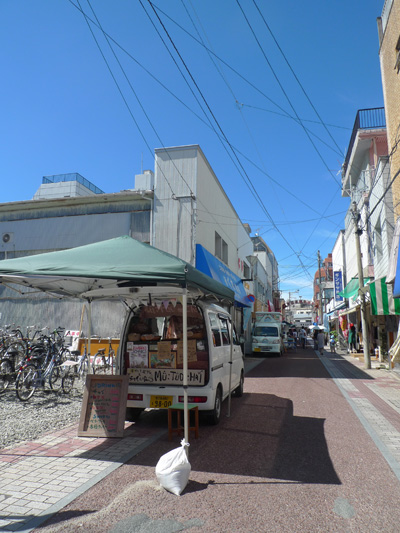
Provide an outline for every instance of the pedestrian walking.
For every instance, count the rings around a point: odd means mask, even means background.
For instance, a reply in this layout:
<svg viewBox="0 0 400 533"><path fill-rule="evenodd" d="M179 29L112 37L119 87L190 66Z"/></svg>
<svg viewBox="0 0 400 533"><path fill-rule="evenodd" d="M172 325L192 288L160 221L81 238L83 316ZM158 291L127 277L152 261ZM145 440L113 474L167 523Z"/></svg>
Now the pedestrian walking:
<svg viewBox="0 0 400 533"><path fill-rule="evenodd" d="M357 352L356 345L356 329L353 323L350 324L350 325L348 337L349 349L349 353L355 353Z"/></svg>
<svg viewBox="0 0 400 533"><path fill-rule="evenodd" d="M318 328L314 328L313 335L314 346L314 350L317 350L318 348L318 332L319 332Z"/></svg>
<svg viewBox="0 0 400 533"><path fill-rule="evenodd" d="M305 349L306 341L306 336L307 338L306 332L303 326L300 330L299 334L300 344L303 349Z"/></svg>
<svg viewBox="0 0 400 533"><path fill-rule="evenodd" d="M293 329L293 335L295 346L297 346L298 342L298 333L296 329Z"/></svg>
<svg viewBox="0 0 400 533"><path fill-rule="evenodd" d="M323 329L319 329L317 336L318 349L321 355L323 355L323 353L325 342L325 334Z"/></svg>
<svg viewBox="0 0 400 533"><path fill-rule="evenodd" d="M335 353L336 340L334 335L332 334L331 333L330 340L330 349L331 353Z"/></svg>

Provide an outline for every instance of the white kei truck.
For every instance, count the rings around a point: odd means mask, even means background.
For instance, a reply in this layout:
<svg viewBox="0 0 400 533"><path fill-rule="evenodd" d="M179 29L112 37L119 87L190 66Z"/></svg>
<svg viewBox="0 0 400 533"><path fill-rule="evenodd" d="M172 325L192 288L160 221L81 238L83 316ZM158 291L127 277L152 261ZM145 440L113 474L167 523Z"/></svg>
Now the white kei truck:
<svg viewBox="0 0 400 533"><path fill-rule="evenodd" d="M145 408L167 408L172 405L183 402L183 373L182 304L166 302L166 305L142 305L128 310L120 341L118 368L120 374L127 374L129 378L127 405L127 420L136 420ZM198 405L199 411L206 411L210 424L217 424L221 416L222 401L232 392L237 396L242 396L244 380L244 361L240 341L237 335L229 312L214 303L200 299L194 304L187 306L187 315L188 403Z"/></svg>
<svg viewBox="0 0 400 533"><path fill-rule="evenodd" d="M253 326L252 337L252 352L255 354L277 354L281 356L283 352L283 344L281 335L282 331L282 314L279 312L256 312Z"/></svg>

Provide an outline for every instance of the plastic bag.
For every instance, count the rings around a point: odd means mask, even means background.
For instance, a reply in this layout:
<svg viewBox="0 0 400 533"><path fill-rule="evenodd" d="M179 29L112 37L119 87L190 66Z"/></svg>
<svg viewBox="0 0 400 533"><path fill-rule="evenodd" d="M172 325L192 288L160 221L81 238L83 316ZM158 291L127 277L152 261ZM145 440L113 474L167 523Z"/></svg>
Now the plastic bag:
<svg viewBox="0 0 400 533"><path fill-rule="evenodd" d="M186 448L190 445L183 439L182 439L180 448L176 448L165 454L159 459L155 470L157 478L161 486L170 492L176 495L180 495L185 488L188 482L191 470L191 466L187 457Z"/></svg>

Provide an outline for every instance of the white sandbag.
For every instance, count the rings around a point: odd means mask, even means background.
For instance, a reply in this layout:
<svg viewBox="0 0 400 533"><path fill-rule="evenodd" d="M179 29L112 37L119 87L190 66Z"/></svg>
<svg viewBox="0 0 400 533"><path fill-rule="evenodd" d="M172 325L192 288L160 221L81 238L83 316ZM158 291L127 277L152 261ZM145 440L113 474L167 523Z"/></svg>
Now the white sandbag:
<svg viewBox="0 0 400 533"><path fill-rule="evenodd" d="M161 486L170 492L176 495L180 495L185 488L189 479L191 467L187 457L186 449L189 445L184 438L181 442L181 447L172 450L161 457L158 462L155 470L157 478Z"/></svg>

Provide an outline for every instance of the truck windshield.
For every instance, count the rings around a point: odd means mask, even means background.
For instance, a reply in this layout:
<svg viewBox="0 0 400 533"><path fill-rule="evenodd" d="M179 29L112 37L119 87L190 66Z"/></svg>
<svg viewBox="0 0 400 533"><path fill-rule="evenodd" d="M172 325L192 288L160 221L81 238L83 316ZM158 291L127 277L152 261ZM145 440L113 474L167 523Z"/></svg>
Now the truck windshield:
<svg viewBox="0 0 400 533"><path fill-rule="evenodd" d="M254 332L254 336L261 336L278 337L278 329L277 327L269 326L256 326Z"/></svg>

